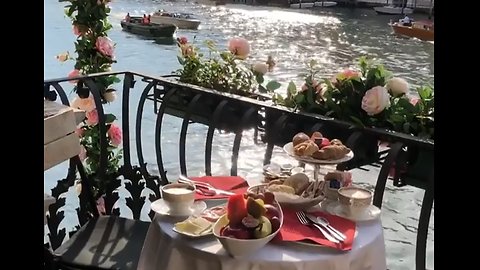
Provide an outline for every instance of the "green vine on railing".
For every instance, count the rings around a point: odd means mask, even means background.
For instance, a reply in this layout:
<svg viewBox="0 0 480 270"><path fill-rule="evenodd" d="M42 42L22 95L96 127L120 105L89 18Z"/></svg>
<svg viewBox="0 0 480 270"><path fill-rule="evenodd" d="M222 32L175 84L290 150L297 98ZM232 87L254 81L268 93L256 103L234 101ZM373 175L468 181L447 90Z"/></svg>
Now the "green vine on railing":
<svg viewBox="0 0 480 270"><path fill-rule="evenodd" d="M71 19L73 32L76 37L75 46L76 57L72 57L69 52L59 54L56 58L62 62L69 60L75 60L74 69L68 74L69 78L95 73L111 71L111 65L116 62L114 53L115 45L107 33L112 27L108 20L108 14L110 13L109 0L68 0L65 9L65 14ZM99 132L99 118L94 99L89 90L81 81L70 81L76 84L73 90L79 95L72 101L71 106L86 111L86 117L77 130L82 148L80 156L84 163L88 174L94 182L94 193L97 198L106 193L106 187L116 178L123 152L119 149L122 139L122 130L114 123L116 119L115 115L105 113L105 121L107 128L107 161L104 179L97 179L100 161L100 136L105 136ZM115 76L104 76L93 79L100 93L102 104L113 102L117 96L111 85L121 81Z"/></svg>

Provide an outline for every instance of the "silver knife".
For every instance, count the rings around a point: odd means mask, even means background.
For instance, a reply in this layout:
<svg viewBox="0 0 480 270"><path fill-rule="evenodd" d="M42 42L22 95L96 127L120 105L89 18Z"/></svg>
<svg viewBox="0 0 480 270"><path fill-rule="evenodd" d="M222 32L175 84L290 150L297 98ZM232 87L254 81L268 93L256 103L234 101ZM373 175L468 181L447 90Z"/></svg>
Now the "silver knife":
<svg viewBox="0 0 480 270"><path fill-rule="evenodd" d="M346 236L345 236L336 230L332 230L329 226L325 226L325 225L318 222L316 216L309 214L306 213L307 218L312 222L324 228L334 237L340 241L342 241L342 242L346 240Z"/></svg>

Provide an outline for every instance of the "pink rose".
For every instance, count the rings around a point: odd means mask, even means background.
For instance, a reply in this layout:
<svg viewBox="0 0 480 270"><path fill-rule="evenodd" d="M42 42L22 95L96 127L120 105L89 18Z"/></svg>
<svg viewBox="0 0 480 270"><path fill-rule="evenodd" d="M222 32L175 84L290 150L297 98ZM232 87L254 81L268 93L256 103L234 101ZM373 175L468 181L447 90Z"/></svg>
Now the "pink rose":
<svg viewBox="0 0 480 270"><path fill-rule="evenodd" d="M416 106L417 102L418 104L419 98L414 97L410 99L410 103L414 106Z"/></svg>
<svg viewBox="0 0 480 270"><path fill-rule="evenodd" d="M250 52L250 45L246 39L237 37L233 38L228 41L228 50L238 58L241 59L246 59L248 55Z"/></svg>
<svg viewBox="0 0 480 270"><path fill-rule="evenodd" d="M114 51L114 45L111 39L107 37L102 36L97 38L95 46L100 53L104 55L109 57L113 57Z"/></svg>
<svg viewBox="0 0 480 270"><path fill-rule="evenodd" d="M86 119L87 117L86 123L91 126L95 126L98 122L99 120L98 113L96 109L95 109L86 113Z"/></svg>
<svg viewBox="0 0 480 270"><path fill-rule="evenodd" d="M357 71L355 71L351 69L346 69L340 73L338 74L340 75L347 79L348 79L356 77L360 77L361 75L361 73Z"/></svg>
<svg viewBox="0 0 480 270"><path fill-rule="evenodd" d="M84 131L85 132L83 128L84 127L80 127L76 129L75 132L81 139L84 135Z"/></svg>
<svg viewBox="0 0 480 270"><path fill-rule="evenodd" d="M75 108L86 111L87 112L94 110L96 107L94 99L92 95L88 95L90 96L88 98L84 98L76 97L72 102L70 107Z"/></svg>
<svg viewBox="0 0 480 270"><path fill-rule="evenodd" d="M194 50L192 46L187 44L183 45L180 46L181 50L183 58L184 57L186 57L194 55Z"/></svg>
<svg viewBox="0 0 480 270"><path fill-rule="evenodd" d="M99 215L104 215L106 214L105 201L103 197L100 197L96 202L97 210Z"/></svg>
<svg viewBox="0 0 480 270"><path fill-rule="evenodd" d="M110 138L112 145L117 146L121 144L122 142L122 132L121 128L114 124L111 124L109 129L108 131L108 135Z"/></svg>
<svg viewBox="0 0 480 270"><path fill-rule="evenodd" d="M181 37L177 39L178 43L182 45L184 45L188 43L188 39L185 37Z"/></svg>
<svg viewBox="0 0 480 270"><path fill-rule="evenodd" d="M82 144L80 147L80 150L79 157L82 162L86 159L87 155L87 153L85 148Z"/></svg>
<svg viewBox="0 0 480 270"><path fill-rule="evenodd" d="M73 25L73 32L75 36L79 36L83 34L82 33L77 25Z"/></svg>
<svg viewBox="0 0 480 270"><path fill-rule="evenodd" d="M68 78L72 78L77 77L81 75L80 70L75 69L70 72L69 72L67 76ZM70 80L69 82L73 84L75 84L79 81L77 80Z"/></svg>
<svg viewBox="0 0 480 270"><path fill-rule="evenodd" d="M362 100L361 108L366 111L368 115L375 115L380 113L386 108L390 106L390 97L386 88L380 86L376 86L366 92Z"/></svg>

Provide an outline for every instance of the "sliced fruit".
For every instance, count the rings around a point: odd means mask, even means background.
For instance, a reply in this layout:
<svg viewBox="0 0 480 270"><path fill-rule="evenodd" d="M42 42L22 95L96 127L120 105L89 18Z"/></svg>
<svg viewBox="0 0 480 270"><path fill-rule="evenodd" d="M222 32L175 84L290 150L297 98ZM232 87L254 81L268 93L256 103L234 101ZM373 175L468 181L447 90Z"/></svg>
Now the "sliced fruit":
<svg viewBox="0 0 480 270"><path fill-rule="evenodd" d="M255 238L263 238L271 234L272 232L272 225L269 219L264 216L260 217L260 219L261 223L258 228L254 230L253 234Z"/></svg>
<svg viewBox="0 0 480 270"><path fill-rule="evenodd" d="M248 214L249 214L255 218L259 218L263 215L265 214L266 210L264 206L263 205L263 200L254 200L253 198L249 197L247 200L246 206Z"/></svg>
<svg viewBox="0 0 480 270"><path fill-rule="evenodd" d="M241 224L242 219L247 216L247 211L245 201L243 194L236 194L229 197L227 205L227 215L230 225L236 226L235 225ZM250 197L249 200L251 199Z"/></svg>

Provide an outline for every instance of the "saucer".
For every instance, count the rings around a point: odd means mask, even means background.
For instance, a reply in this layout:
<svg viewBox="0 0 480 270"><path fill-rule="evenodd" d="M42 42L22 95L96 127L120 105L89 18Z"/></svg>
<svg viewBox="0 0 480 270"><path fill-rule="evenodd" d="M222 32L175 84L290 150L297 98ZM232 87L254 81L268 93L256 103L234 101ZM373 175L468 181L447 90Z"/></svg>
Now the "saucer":
<svg viewBox="0 0 480 270"><path fill-rule="evenodd" d="M159 199L151 203L151 209L155 212L161 215L168 216L178 217L182 217L194 215L198 215L206 209L207 207L206 203L203 201L195 201L193 205L191 207L189 213L184 214L172 213L171 213L169 208L163 199Z"/></svg>
<svg viewBox="0 0 480 270"><path fill-rule="evenodd" d="M365 210L354 215L350 215L345 212L345 210L339 202L335 202L337 203L330 203L324 206L326 211L331 214L335 215L357 222L367 221L374 220L379 218L381 214L381 210L375 206L373 205L369 205Z"/></svg>

